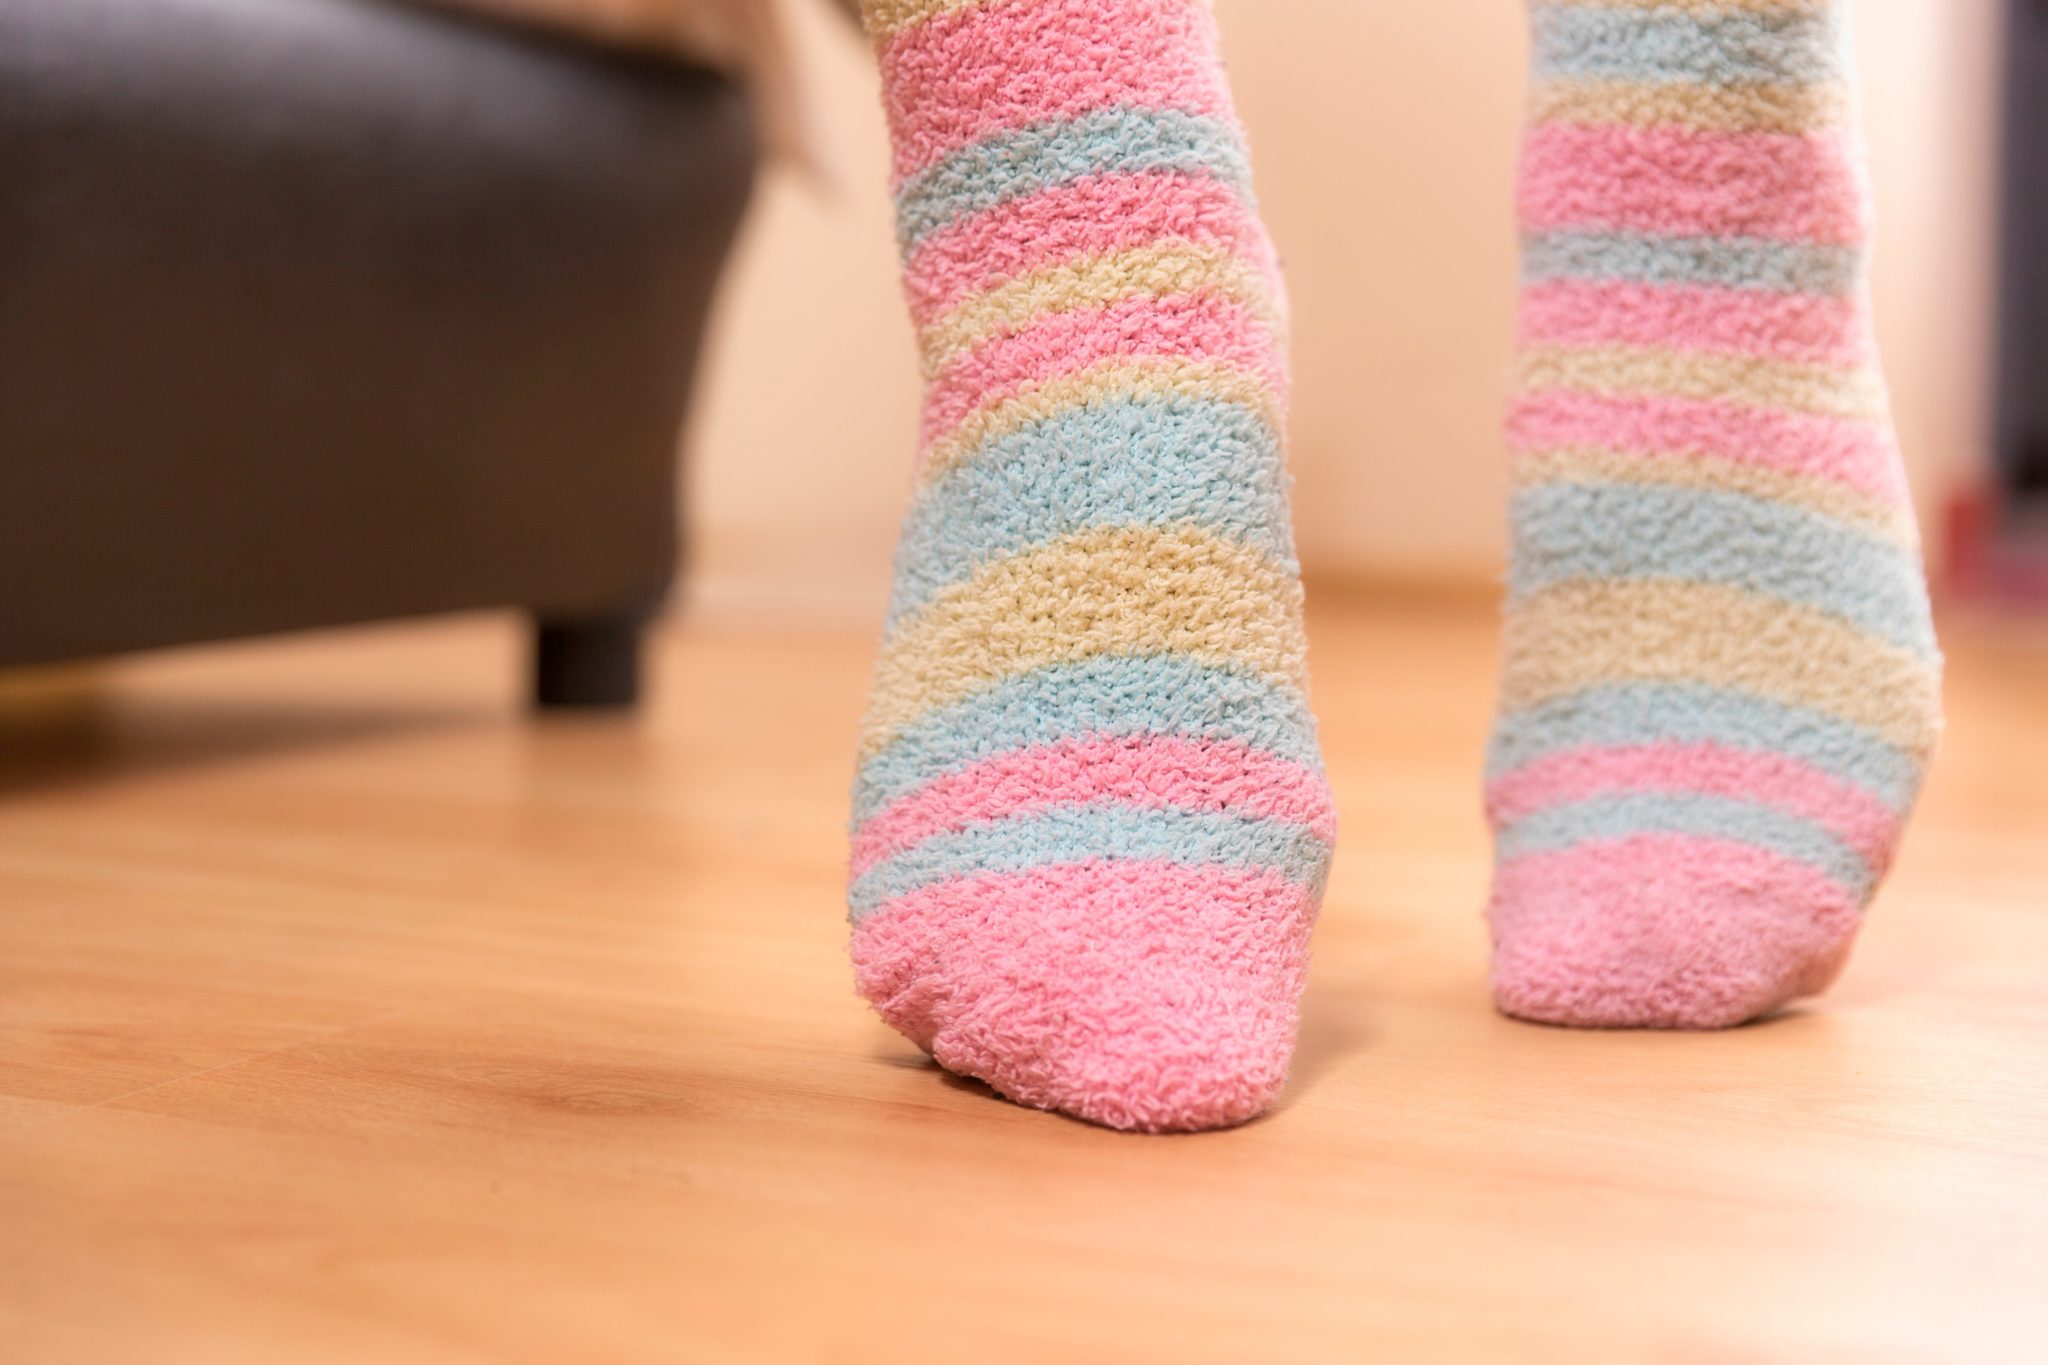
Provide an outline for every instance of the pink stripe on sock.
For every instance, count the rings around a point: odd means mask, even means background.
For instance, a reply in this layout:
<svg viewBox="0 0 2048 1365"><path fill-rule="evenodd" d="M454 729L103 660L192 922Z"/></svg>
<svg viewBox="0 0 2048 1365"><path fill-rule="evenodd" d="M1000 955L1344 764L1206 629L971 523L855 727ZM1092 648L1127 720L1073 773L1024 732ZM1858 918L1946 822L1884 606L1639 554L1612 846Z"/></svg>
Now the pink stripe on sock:
<svg viewBox="0 0 2048 1365"><path fill-rule="evenodd" d="M1701 793L1765 802L1820 825L1856 851L1877 874L1887 866L1900 829L1900 817L1875 796L1787 755L1708 743L1580 748L1537 760L1488 784L1486 808L1496 827L1505 826L1543 809L1619 792Z"/></svg>
<svg viewBox="0 0 2048 1365"><path fill-rule="evenodd" d="M857 878L877 862L938 833L1064 804L1111 800L1142 807L1237 812L1307 825L1326 840L1335 838L1335 815L1324 778L1312 769L1233 740L1200 740L1177 736L1083 736L1046 746L1010 752L939 778L873 817L854 833L851 874Z"/></svg>
<svg viewBox="0 0 2048 1365"><path fill-rule="evenodd" d="M921 327L970 296L1036 268L1077 257L1122 251L1170 239L1228 251L1257 266L1277 287L1280 272L1258 217L1231 186L1209 178L1173 172L1096 175L994 207L926 238L905 267L904 281L914 321Z"/></svg>
<svg viewBox="0 0 2048 1365"><path fill-rule="evenodd" d="M1214 48L1213 25L1206 6L1187 0L1035 0L1024 4L989 3L941 14L890 39L879 53L897 184L955 150L998 132L1117 106L1176 109L1200 115L1230 117L1232 104Z"/></svg>
<svg viewBox="0 0 2048 1365"><path fill-rule="evenodd" d="M1864 309L1858 299L1707 286L1664 286L1627 282L1560 280L1530 284L1521 291L1520 334L1522 344L1578 346L1612 344L1760 356L1783 360L1852 366L1876 360Z"/></svg>
<svg viewBox="0 0 2048 1365"><path fill-rule="evenodd" d="M1523 146L1518 197L1520 221L1527 230L1598 229L1677 235L1747 236L1837 244L1854 244L1867 236L1868 224L1854 159L1840 132L1799 135L1695 132L1681 129L1551 124L1531 129Z"/></svg>
<svg viewBox="0 0 2048 1365"><path fill-rule="evenodd" d="M1524 394L1511 404L1507 424L1509 447L1520 454L1587 447L1654 454L1692 454L1832 479L1903 507L1908 496L1889 426L1846 418L1742 406L1722 401L1636 395L1612 396L1560 390Z"/></svg>
<svg viewBox="0 0 2048 1365"><path fill-rule="evenodd" d="M1025 330L991 340L959 357L933 380L927 393L921 432L921 450L976 410L1014 395L1029 385L1115 358L1176 357L1222 361L1256 373L1283 395L1287 379L1278 343L1266 326L1242 304L1207 294L1127 298L1110 306L1047 314Z"/></svg>

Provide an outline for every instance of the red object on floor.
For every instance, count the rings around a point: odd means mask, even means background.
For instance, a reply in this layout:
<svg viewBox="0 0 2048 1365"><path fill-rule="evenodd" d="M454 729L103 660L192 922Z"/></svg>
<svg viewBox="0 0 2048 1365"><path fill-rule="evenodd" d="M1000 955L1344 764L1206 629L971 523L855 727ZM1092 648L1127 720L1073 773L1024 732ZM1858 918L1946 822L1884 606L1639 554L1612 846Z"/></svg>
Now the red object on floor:
<svg viewBox="0 0 2048 1365"><path fill-rule="evenodd" d="M1946 510L1948 529L1946 558L1939 575L1942 586L1953 595L1973 600L2048 606L2048 517L2030 533L2017 525L1997 494L1979 488L1952 496Z"/></svg>

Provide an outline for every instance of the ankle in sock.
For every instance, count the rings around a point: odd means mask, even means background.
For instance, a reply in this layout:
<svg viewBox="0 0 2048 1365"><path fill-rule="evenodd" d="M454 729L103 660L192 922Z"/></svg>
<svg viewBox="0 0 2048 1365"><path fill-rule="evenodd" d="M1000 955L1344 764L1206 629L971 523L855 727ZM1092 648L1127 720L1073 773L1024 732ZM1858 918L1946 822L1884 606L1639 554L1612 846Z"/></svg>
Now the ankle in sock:
<svg viewBox="0 0 2048 1365"><path fill-rule="evenodd" d="M1841 0L1750 0L1689 4L1586 0L1533 4L1532 110L1517 201L1524 241L1518 390L1510 414L1513 540L1501 712L1489 756L1488 809L1496 834L1493 984L1499 1007L1523 1018L1576 1025L1706 1027L1739 1023L1830 984L1891 855L1937 736L1939 667L1910 507L1870 332L1865 270L1868 214Z"/></svg>
<svg viewBox="0 0 2048 1365"><path fill-rule="evenodd" d="M1280 276L1250 194L1248 171L1206 4L1181 0L865 0L864 17L880 57L906 291L927 381L921 448L854 786L850 899L857 986L886 1020L953 1070L981 1078L1011 1099L1127 1129L1192 1129L1235 1123L1263 1111L1286 1078L1306 954L1335 828L1310 717L1281 439L1285 374Z"/></svg>

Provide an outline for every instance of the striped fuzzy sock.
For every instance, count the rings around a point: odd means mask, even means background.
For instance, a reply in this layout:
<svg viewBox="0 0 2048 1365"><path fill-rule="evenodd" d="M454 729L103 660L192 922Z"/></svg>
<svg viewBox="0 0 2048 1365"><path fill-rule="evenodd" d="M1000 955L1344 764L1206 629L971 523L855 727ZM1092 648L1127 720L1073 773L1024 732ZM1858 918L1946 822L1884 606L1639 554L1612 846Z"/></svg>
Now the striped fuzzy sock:
<svg viewBox="0 0 2048 1365"><path fill-rule="evenodd" d="M886 1020L955 1071L982 1078L1011 1099L1125 1129L1194 1129L1239 1122L1264 1110L1286 1077L1310 930L1330 857L1334 821L1309 711L1280 430L1285 375L1278 268L1251 199L1246 158L1203 0L864 0L864 19L880 56L906 292L927 378L922 441L853 793L850 905L857 984Z"/></svg>
<svg viewBox="0 0 2048 1365"><path fill-rule="evenodd" d="M1906 487L1873 349L1865 276L1868 217L1861 150L1852 128L1846 5L1835 0L1568 0L1534 3L1533 113L1522 156L1518 209L1523 233L1520 386L1510 412L1513 547L1501 712L1490 753L1487 805L1496 833L1493 984L1500 1008L1521 1017L1575 1025L1705 1027L1735 1024L1827 986L1845 960L1863 908L1889 861L1937 736L1939 667Z"/></svg>

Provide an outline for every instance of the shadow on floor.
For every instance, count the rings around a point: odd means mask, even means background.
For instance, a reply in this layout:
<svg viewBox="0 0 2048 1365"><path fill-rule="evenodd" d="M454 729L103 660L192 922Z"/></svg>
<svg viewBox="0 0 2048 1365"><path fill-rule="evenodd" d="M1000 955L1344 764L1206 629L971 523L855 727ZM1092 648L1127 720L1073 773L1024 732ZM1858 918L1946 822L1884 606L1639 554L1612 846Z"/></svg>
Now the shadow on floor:
<svg viewBox="0 0 2048 1365"><path fill-rule="evenodd" d="M233 699L156 698L140 701L88 683L0 692L0 797L235 762L286 751L305 750L439 729L471 728L505 720L504 711L476 704L408 705Z"/></svg>
<svg viewBox="0 0 2048 1365"><path fill-rule="evenodd" d="M1365 1047L1372 1035L1364 1014L1361 991L1319 985L1311 985L1302 1002L1302 1021L1289 1082L1273 1112L1283 1111L1315 1088L1325 1075L1346 1058Z"/></svg>

